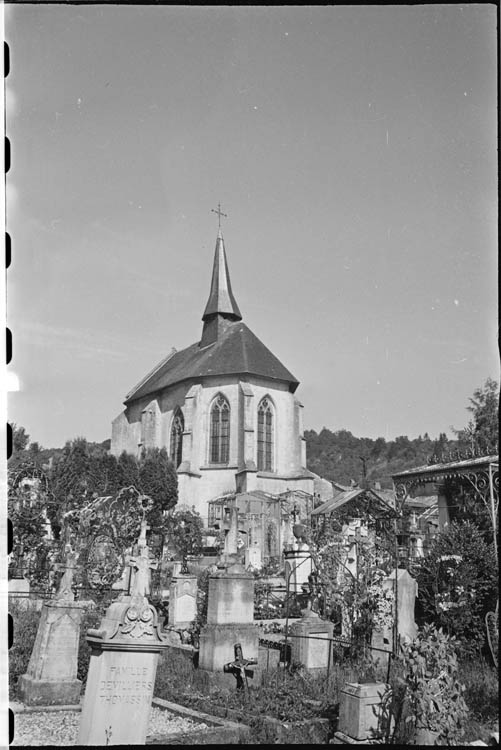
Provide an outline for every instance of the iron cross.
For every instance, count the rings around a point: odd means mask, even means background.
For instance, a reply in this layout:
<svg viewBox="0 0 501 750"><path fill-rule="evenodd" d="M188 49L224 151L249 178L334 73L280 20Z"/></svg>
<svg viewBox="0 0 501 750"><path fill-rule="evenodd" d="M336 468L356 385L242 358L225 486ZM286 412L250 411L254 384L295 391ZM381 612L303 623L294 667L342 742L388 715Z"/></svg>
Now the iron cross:
<svg viewBox="0 0 501 750"><path fill-rule="evenodd" d="M217 210L211 208L211 212L217 213L218 217L218 225L220 229L221 223L221 216L223 216L227 218L227 214L226 214L221 211L221 206L219 202Z"/></svg>

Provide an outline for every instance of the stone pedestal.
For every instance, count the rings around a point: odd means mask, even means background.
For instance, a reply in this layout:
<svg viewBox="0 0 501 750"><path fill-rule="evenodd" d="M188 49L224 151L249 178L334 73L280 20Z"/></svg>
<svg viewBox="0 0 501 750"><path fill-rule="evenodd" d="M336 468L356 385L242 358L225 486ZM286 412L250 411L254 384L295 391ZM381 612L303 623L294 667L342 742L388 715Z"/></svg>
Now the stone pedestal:
<svg viewBox="0 0 501 750"><path fill-rule="evenodd" d="M84 607L75 603L63 603L55 601L43 604L38 631L28 667L27 673L19 677L19 691L21 699L26 705L66 705L79 703L81 683L77 678L78 652L80 627Z"/></svg>
<svg viewBox="0 0 501 750"><path fill-rule="evenodd" d="M178 628L188 628L195 619L197 612L197 594L198 586L196 576L178 574L177 578L173 578L170 586L169 597L169 614L168 621L169 627Z"/></svg>
<svg viewBox="0 0 501 750"><path fill-rule="evenodd" d="M312 571L312 560L309 549L307 544L300 542L292 546L294 547L284 553L285 563L285 578L289 583L289 592L299 593L303 593L304 587L308 588L308 577Z"/></svg>
<svg viewBox="0 0 501 750"><path fill-rule="evenodd" d="M309 609L302 611L302 617L291 626L291 653L292 663L301 664L307 671L317 674L327 670L331 648L331 643L328 639L333 637L333 623L321 619L318 614Z"/></svg>
<svg viewBox="0 0 501 750"><path fill-rule="evenodd" d="M90 745L145 744L159 653L167 644L159 631L158 618L155 608L144 597L135 595L126 597L110 605L99 629L89 629L87 639L92 649L77 745Z"/></svg>
<svg viewBox="0 0 501 750"><path fill-rule="evenodd" d="M347 683L340 692L340 699L338 731L355 740L368 740L377 738L382 735L383 728L381 724L382 714L381 707L383 696L387 693L389 686L381 682L371 683Z"/></svg>
<svg viewBox="0 0 501 750"><path fill-rule="evenodd" d="M223 671L223 666L234 659L234 644L240 642L245 659L258 659L258 627L253 623L254 605L254 578L242 569L241 565L233 565L226 570L216 573L209 578L207 623L202 629L200 635L199 668L210 671Z"/></svg>

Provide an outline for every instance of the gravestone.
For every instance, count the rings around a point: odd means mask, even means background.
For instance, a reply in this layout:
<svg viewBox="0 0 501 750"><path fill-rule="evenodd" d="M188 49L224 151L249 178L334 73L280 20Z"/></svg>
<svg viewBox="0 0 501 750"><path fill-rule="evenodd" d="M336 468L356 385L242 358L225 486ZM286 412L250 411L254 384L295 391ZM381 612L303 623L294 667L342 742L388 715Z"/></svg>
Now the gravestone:
<svg viewBox="0 0 501 750"><path fill-rule="evenodd" d="M416 581L405 568L392 571L388 577L383 581L383 588L388 589L395 592L397 604L396 611L397 634L401 642L410 642L417 636L417 627L415 621L415 602L418 591L418 586ZM392 644L391 632L390 628L384 635ZM395 617L395 602L392 609Z"/></svg>
<svg viewBox="0 0 501 750"><path fill-rule="evenodd" d="M333 635L333 623L320 618L317 612L313 612L310 605L301 612L302 617L291 625L291 655L292 663L301 664L304 669L314 674L318 674L327 670L331 652L330 639Z"/></svg>
<svg viewBox="0 0 501 750"><path fill-rule="evenodd" d="M296 542L288 547L290 548L284 552L285 572L285 578L288 583L288 588L289 592L298 593L302 593L307 586L309 577L312 573L313 563L308 545L305 538L306 528L303 524L297 524L292 527Z"/></svg>
<svg viewBox="0 0 501 750"><path fill-rule="evenodd" d="M146 524L143 517L137 555L132 556L129 563L135 570L132 586L131 595L123 595L109 606L99 628L88 630L87 640L91 648L91 656L77 745L145 744L159 653L167 645L160 631L157 612L148 600L150 570L155 567L146 544Z"/></svg>
<svg viewBox="0 0 501 750"><path fill-rule="evenodd" d="M258 570L262 569L262 555L260 546L257 542L253 542L245 551L245 568L252 568Z"/></svg>
<svg viewBox="0 0 501 750"><path fill-rule="evenodd" d="M75 603L72 584L77 554L67 544L64 571L55 599L43 604L40 621L27 672L19 678L19 691L21 699L26 705L69 705L78 703L81 689L81 681L77 679L78 653L80 627L84 607L83 603Z"/></svg>
<svg viewBox="0 0 501 750"><path fill-rule="evenodd" d="M257 660L258 652L258 629L254 622L254 576L245 570L239 559L237 544L237 534L238 514L237 509L233 508L230 523L230 530L227 534L222 558L216 571L209 577L207 623L200 632L199 669L211 672L224 672L224 666L232 661L234 654L234 644L238 642L247 658Z"/></svg>
<svg viewBox="0 0 501 750"><path fill-rule="evenodd" d="M389 686L381 682L371 683L346 683L340 692L338 731L336 733L333 744L339 744L340 739L343 745L351 740L364 741L375 739L383 735L383 702L388 694Z"/></svg>
<svg viewBox="0 0 501 750"><path fill-rule="evenodd" d="M177 628L187 628L195 620L197 613L197 594L198 586L196 576L178 573L176 577L172 579L169 592L169 608L168 623L170 627Z"/></svg>

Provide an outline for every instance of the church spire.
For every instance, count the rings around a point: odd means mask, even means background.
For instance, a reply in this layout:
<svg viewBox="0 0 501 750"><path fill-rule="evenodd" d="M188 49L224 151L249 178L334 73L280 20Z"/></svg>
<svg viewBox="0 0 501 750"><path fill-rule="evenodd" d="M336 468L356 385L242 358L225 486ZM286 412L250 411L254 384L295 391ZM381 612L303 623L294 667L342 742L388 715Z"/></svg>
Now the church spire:
<svg viewBox="0 0 501 750"><path fill-rule="evenodd" d="M215 314L219 314L231 316L233 320L241 320L242 317L232 292L228 269L224 243L221 230L219 228L216 244L212 277L211 286L209 297L202 319L202 320L207 321L209 317Z"/></svg>
<svg viewBox="0 0 501 750"><path fill-rule="evenodd" d="M204 326L200 346L204 346L214 342L222 331L226 329L229 322L234 322L243 319L232 292L222 232L219 227L216 243L210 292L203 316Z"/></svg>

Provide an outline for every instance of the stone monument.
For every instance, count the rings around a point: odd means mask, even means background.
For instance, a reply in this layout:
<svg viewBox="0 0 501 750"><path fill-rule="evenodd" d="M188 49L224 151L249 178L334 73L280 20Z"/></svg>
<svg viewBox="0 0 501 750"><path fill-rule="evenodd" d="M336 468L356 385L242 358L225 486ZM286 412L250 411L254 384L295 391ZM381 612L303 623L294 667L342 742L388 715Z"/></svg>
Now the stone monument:
<svg viewBox="0 0 501 750"><path fill-rule="evenodd" d="M396 630L398 638L402 642L410 642L417 636L417 627L415 621L415 602L418 591L418 587L417 582L406 569L394 569L387 578L383 580L383 588L389 589L395 592L396 606L396 615L394 602L393 611L396 622ZM387 638L389 637L389 643L392 644L392 638L386 633Z"/></svg>
<svg viewBox="0 0 501 750"><path fill-rule="evenodd" d="M237 545L238 513L236 508L231 509L230 528L226 537L224 551L216 572L209 577L207 623L202 629L200 635L199 668L211 672L220 672L222 678L225 665L231 662L234 657L234 644L239 643L248 660L258 660L258 629L254 622L254 577L246 571L241 563ZM231 675L223 675L230 678L228 684L231 685Z"/></svg>
<svg viewBox="0 0 501 750"><path fill-rule="evenodd" d="M245 568L252 568L258 570L262 569L262 554L260 545L258 540L254 540L245 550Z"/></svg>
<svg viewBox="0 0 501 750"><path fill-rule="evenodd" d="M390 686L381 682L372 683L346 683L340 692L340 697L338 730L330 744L369 744L371 740L377 740L383 736L386 728L383 724L386 719L383 709L383 705L387 698Z"/></svg>
<svg viewBox="0 0 501 750"><path fill-rule="evenodd" d="M151 560L146 542L146 524L144 514L138 546L138 553L130 558L129 563L135 571L130 595L123 595L109 606L99 628L88 630L87 640L92 650L77 745L145 744L159 653L167 644L160 631L157 612L148 600L150 570L157 565Z"/></svg>
<svg viewBox="0 0 501 750"><path fill-rule="evenodd" d="M78 651L80 628L84 604L75 602L72 587L77 555L72 549L70 544L66 544L65 553L64 573L54 600L44 603L37 633L27 672L19 678L19 691L21 699L26 705L67 705L78 704L81 690L81 681L77 679Z"/></svg>
<svg viewBox="0 0 501 750"><path fill-rule="evenodd" d="M182 568L171 581L169 592L169 610L168 621L169 627L179 629L187 629L195 619L197 614L197 597L198 585L196 577L188 572L184 573Z"/></svg>
<svg viewBox="0 0 501 750"><path fill-rule="evenodd" d="M307 585L309 576L312 572L312 560L309 547L306 541L306 528L303 524L299 523L293 525L293 533L296 540L294 544L289 545L289 549L284 552L285 564L285 577L288 582L288 590L292 593L302 593Z"/></svg>
<svg viewBox="0 0 501 750"><path fill-rule="evenodd" d="M301 664L304 669L314 674L319 674L328 669L332 651L331 639L333 635L333 623L320 618L319 614L312 609L312 604L316 593L312 575L310 578L310 594L307 607L301 613L301 618L291 625L291 659L293 664Z"/></svg>

